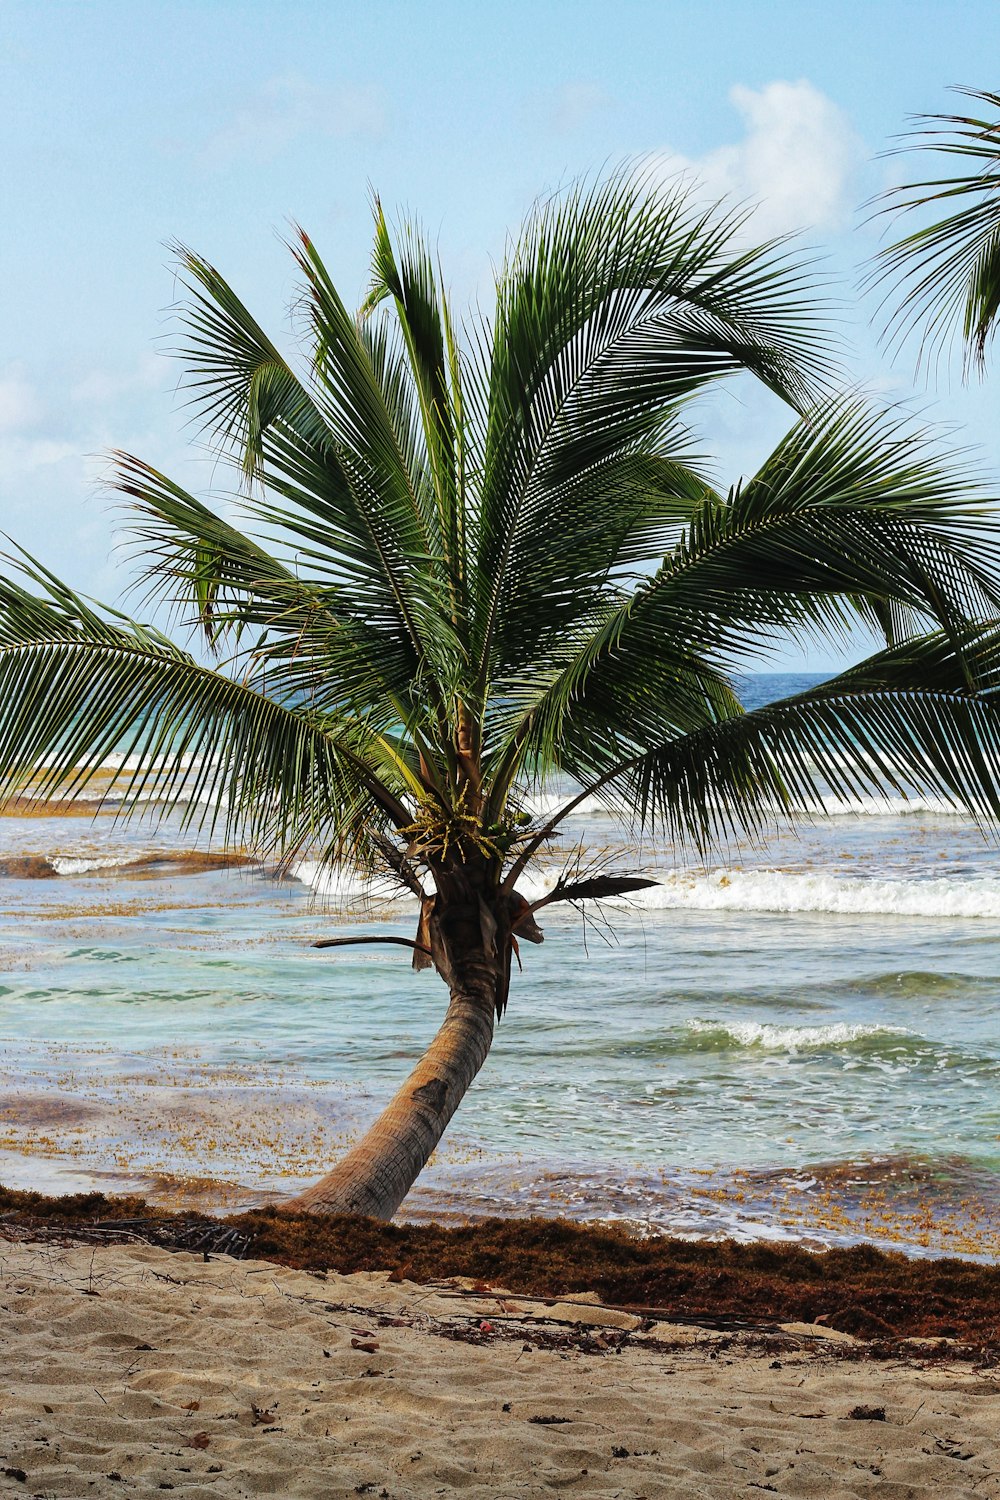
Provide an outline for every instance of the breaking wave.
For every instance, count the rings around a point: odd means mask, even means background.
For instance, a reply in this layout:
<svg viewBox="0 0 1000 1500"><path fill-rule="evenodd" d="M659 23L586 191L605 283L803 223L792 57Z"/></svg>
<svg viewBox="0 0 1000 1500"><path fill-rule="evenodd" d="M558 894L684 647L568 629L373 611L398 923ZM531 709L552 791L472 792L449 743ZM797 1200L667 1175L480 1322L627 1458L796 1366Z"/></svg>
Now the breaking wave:
<svg viewBox="0 0 1000 1500"><path fill-rule="evenodd" d="M725 911L775 913L870 915L958 918L1000 918L1000 878L982 877L870 878L824 873L719 869L706 873L672 870L649 873L659 884L626 898L629 904L650 912L661 910ZM528 900L535 900L552 889L558 875L541 871L520 886Z"/></svg>
<svg viewBox="0 0 1000 1500"><path fill-rule="evenodd" d="M788 1025L760 1022L692 1021L687 1029L694 1050L726 1050L741 1048L788 1053L812 1050L874 1052L888 1049L894 1052L925 1049L927 1044L920 1038L900 1027L876 1024L839 1022L816 1026Z"/></svg>
<svg viewBox="0 0 1000 1500"><path fill-rule="evenodd" d="M639 902L647 909L727 910L748 912L841 914L957 918L1000 918L1000 879L987 877L895 878L860 878L823 873L717 870L703 876L672 872L661 877L661 884L639 894Z"/></svg>
<svg viewBox="0 0 1000 1500"><path fill-rule="evenodd" d="M915 795L908 798L896 795L881 797L873 795L850 798L831 795L797 803L791 811L808 819L841 818L845 819L914 817L969 820L969 811L942 798ZM572 793L559 794L554 792L537 794L524 799L524 810L538 819L549 818L565 805ZM597 817L609 821L612 815L607 807L595 796L587 796L566 821L579 821ZM777 819L785 819L788 810L773 803L767 808Z"/></svg>
<svg viewBox="0 0 1000 1500"><path fill-rule="evenodd" d="M82 857L54 855L49 857L49 861L56 874L62 876L77 876L127 868L138 863L135 854L107 855Z"/></svg>
<svg viewBox="0 0 1000 1500"><path fill-rule="evenodd" d="M700 874L675 870L650 872L658 884L625 898L624 904L649 912L674 910L847 915L875 915L930 918L1000 918L1000 878L986 877L868 878L825 873L720 869ZM311 886L322 899L351 904L390 900L412 901L412 897L389 880L370 880L343 869L332 869L304 860L292 870L296 878ZM558 869L530 872L518 884L527 900L535 902L551 892L560 876Z"/></svg>

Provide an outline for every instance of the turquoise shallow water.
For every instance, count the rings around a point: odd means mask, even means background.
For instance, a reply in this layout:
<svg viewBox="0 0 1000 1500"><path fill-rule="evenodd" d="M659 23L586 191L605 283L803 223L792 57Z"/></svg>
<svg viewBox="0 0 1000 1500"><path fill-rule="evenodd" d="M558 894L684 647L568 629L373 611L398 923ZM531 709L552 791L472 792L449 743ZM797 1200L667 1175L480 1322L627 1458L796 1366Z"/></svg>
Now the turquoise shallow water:
<svg viewBox="0 0 1000 1500"><path fill-rule="evenodd" d="M1000 1253L1000 862L970 822L931 805L882 815L858 805L758 852L735 848L708 870L684 862L678 850L654 844L616 861L648 866L664 883L585 929L573 911L545 911L546 943L527 952L491 1056L407 1211L412 1215L542 1211L627 1219L650 1229L802 1238L819 1244L862 1237L926 1252ZM0 878L0 1179L12 1184L127 1186L211 1206L282 1194L319 1173L399 1083L440 1022L445 992L433 975L413 975L401 950L313 951L308 940L332 932L413 932L414 912L406 903L367 909L359 894L334 906L303 879L280 882L256 870L184 872L181 864L128 870L138 854L182 852L185 840L167 825L116 826L108 817L2 819L0 857L43 855L64 873L50 880ZM591 809L571 832L591 847L609 845L613 826Z"/></svg>

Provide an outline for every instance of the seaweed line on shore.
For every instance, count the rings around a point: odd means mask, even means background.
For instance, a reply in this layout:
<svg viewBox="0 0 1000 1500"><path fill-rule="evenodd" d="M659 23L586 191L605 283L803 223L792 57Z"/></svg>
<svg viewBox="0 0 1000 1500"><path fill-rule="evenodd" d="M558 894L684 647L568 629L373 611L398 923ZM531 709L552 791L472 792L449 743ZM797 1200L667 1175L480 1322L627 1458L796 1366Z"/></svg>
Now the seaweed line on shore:
<svg viewBox="0 0 1000 1500"><path fill-rule="evenodd" d="M457 1299L472 1290L478 1298L533 1297L547 1304L588 1293L593 1305L619 1309L644 1322L670 1322L748 1336L786 1338L780 1325L794 1323L852 1336L835 1349L846 1357L915 1357L961 1358L989 1368L1000 1364L1000 1268L947 1259L917 1261L864 1246L813 1253L798 1246L637 1238L621 1228L580 1225L552 1219L488 1220L461 1226L381 1224L371 1220L287 1214L267 1207L221 1219L169 1213L136 1198L113 1199L97 1193L54 1198L0 1188L0 1238L15 1241L104 1245L143 1243L168 1250L264 1260L317 1273L385 1272L391 1280L451 1286ZM489 1331L504 1337L502 1305ZM479 1338L475 1318L466 1333Z"/></svg>

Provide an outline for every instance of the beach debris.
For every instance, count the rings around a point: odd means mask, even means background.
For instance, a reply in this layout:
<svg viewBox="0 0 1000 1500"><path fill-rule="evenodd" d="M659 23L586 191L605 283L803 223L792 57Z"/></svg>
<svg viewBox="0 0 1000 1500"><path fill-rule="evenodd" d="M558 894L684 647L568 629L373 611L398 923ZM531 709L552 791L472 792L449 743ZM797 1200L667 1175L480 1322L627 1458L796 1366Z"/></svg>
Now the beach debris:
<svg viewBox="0 0 1000 1500"><path fill-rule="evenodd" d="M868 1421L886 1421L886 1412L884 1407L871 1406L860 1404L852 1409L848 1415L849 1419Z"/></svg>
<svg viewBox="0 0 1000 1500"><path fill-rule="evenodd" d="M528 1422L533 1424L546 1426L557 1425L563 1425L572 1422L573 1418L559 1415L543 1415L539 1414L528 1417Z"/></svg>
<svg viewBox="0 0 1000 1500"><path fill-rule="evenodd" d="M252 1426L274 1426L277 1421L275 1407L267 1407L251 1402Z"/></svg>
<svg viewBox="0 0 1000 1500"><path fill-rule="evenodd" d="M26 855L0 858L0 877L23 879L46 879L58 877L58 871L51 861L41 856Z"/></svg>
<svg viewBox="0 0 1000 1500"><path fill-rule="evenodd" d="M186 1439L185 1446L199 1450L207 1449L210 1443L210 1438L208 1433L204 1431L199 1431Z"/></svg>
<svg viewBox="0 0 1000 1500"><path fill-rule="evenodd" d="M796 1338L828 1340L835 1343L851 1344L855 1342L854 1334L829 1326L817 1320L811 1323L799 1322L782 1323L778 1325L778 1331Z"/></svg>
<svg viewBox="0 0 1000 1500"><path fill-rule="evenodd" d="M23 1469L13 1466L8 1466L3 1469L4 1476L21 1483L27 1483L27 1474Z"/></svg>
<svg viewBox="0 0 1000 1500"><path fill-rule="evenodd" d="M204 1219L164 1216L118 1219L89 1219L83 1215L50 1222L31 1220L32 1239L65 1243L70 1241L92 1244L139 1243L166 1249L217 1255L225 1254L243 1260L251 1243L251 1236L240 1229ZM20 1218L20 1215L4 1215L4 1219ZM97 1291L87 1290L87 1295L100 1295Z"/></svg>
<svg viewBox="0 0 1000 1500"><path fill-rule="evenodd" d="M369 1353L373 1353L378 1351L380 1346L378 1341L372 1337L364 1338L352 1337L351 1342L351 1346L353 1349Z"/></svg>
<svg viewBox="0 0 1000 1500"><path fill-rule="evenodd" d="M182 1405L182 1409L193 1412L200 1410L200 1401L196 1399Z"/></svg>
<svg viewBox="0 0 1000 1500"><path fill-rule="evenodd" d="M971 1460L975 1455L970 1451L964 1451L962 1447L951 1438L935 1438L935 1448L946 1456L964 1462Z"/></svg>

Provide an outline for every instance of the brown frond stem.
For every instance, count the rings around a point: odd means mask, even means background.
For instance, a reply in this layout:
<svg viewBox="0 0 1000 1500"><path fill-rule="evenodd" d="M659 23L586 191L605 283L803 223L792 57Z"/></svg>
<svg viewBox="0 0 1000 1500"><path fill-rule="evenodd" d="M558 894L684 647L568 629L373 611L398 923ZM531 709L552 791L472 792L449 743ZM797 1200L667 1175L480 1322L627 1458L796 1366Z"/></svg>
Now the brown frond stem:
<svg viewBox="0 0 1000 1500"><path fill-rule="evenodd" d="M430 954L430 949L410 939L399 936L389 935L371 935L317 940L310 945L314 948L319 949L360 945L377 944L383 944L400 946L426 954Z"/></svg>

